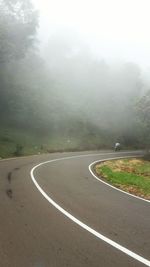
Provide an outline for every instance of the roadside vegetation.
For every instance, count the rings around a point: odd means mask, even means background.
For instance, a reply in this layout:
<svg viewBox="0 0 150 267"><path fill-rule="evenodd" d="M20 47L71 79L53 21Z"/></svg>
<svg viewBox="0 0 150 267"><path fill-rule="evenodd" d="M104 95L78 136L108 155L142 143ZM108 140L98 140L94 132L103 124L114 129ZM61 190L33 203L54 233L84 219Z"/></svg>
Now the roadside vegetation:
<svg viewBox="0 0 150 267"><path fill-rule="evenodd" d="M1 128L0 135L0 158L3 158L21 156L34 155L46 153L60 152L83 151L88 150L107 149L111 148L111 142L102 136L99 131L94 137L87 132L77 133L73 135L68 135L57 133L59 134L53 134L50 132L41 134L30 129L29 130L25 129L9 128Z"/></svg>
<svg viewBox="0 0 150 267"><path fill-rule="evenodd" d="M0 0L0 158L60 151L73 151L107 149L111 149L115 142L120 142L123 149L141 149L149 146L150 142L150 84L145 83L142 71L137 64L124 62L118 65L109 63L104 60L93 57L86 44L82 43L76 38L70 38L70 36L59 32L51 36L42 53L40 45L37 41L37 34L39 22L39 18L38 13L35 9L30 0Z"/></svg>
<svg viewBox="0 0 150 267"><path fill-rule="evenodd" d="M95 170L97 175L103 178L111 184L122 190L126 191L137 196L150 200L150 161L147 161L142 159L138 159L134 158L135 159L123 159L108 161L98 164L95 166Z"/></svg>

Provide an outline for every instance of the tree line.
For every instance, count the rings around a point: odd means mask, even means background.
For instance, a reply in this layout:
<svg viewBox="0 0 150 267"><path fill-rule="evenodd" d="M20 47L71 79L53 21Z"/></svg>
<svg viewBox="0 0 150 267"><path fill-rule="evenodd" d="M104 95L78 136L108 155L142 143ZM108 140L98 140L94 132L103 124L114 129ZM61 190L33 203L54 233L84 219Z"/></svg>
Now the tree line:
<svg viewBox="0 0 150 267"><path fill-rule="evenodd" d="M1 128L17 129L19 134L20 129L37 135L40 137L45 136L49 139L64 138L69 142L73 139L77 139L77 149L88 149L109 147L116 141L120 141L124 147L141 147L149 143L148 135L150 128L149 108L150 106L150 94L141 77L141 70L136 64L130 63L124 63L117 65L110 64L93 56L88 48L76 40L70 40L70 36L64 36L57 33L51 37L41 56L38 47L37 35L38 23L38 13L34 8L29 0L0 0L0 112Z"/></svg>

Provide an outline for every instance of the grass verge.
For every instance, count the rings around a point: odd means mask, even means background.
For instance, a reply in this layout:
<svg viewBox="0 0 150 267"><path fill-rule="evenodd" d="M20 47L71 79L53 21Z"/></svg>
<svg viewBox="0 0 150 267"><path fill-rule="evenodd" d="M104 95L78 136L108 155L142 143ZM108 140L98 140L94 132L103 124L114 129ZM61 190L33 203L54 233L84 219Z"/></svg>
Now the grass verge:
<svg viewBox="0 0 150 267"><path fill-rule="evenodd" d="M97 175L102 177L111 184L121 189L130 193L148 200L150 200L150 162L142 159L120 159L122 160L117 160L107 161L103 163L97 164L95 167L95 171Z"/></svg>

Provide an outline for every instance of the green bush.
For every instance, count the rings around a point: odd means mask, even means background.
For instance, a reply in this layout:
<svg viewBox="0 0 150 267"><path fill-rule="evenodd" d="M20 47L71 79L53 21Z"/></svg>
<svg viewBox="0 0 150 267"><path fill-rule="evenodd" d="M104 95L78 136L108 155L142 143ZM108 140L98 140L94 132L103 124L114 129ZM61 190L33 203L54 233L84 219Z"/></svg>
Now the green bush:
<svg viewBox="0 0 150 267"><path fill-rule="evenodd" d="M19 144L17 144L16 147L16 149L14 153L15 156L19 156L23 155L23 146Z"/></svg>

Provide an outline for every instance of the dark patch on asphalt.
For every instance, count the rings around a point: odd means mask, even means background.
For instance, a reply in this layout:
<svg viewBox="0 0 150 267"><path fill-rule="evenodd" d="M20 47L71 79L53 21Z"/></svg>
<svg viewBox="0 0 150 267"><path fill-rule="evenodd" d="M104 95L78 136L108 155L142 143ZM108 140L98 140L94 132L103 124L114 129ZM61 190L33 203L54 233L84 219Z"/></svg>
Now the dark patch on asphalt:
<svg viewBox="0 0 150 267"><path fill-rule="evenodd" d="M17 167L14 169L16 171L20 169L21 168Z"/></svg>
<svg viewBox="0 0 150 267"><path fill-rule="evenodd" d="M11 183L12 177L13 172L9 172L7 176L8 182ZM17 167L16 168L15 167L13 171L17 171L21 168Z"/></svg>
<svg viewBox="0 0 150 267"><path fill-rule="evenodd" d="M7 189L6 192L7 195L11 200L13 196L13 192L12 189Z"/></svg>
<svg viewBox="0 0 150 267"><path fill-rule="evenodd" d="M9 172L7 176L8 182L11 183L12 176L12 172Z"/></svg>

